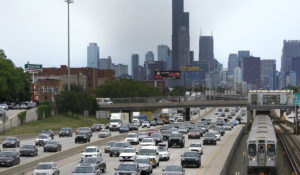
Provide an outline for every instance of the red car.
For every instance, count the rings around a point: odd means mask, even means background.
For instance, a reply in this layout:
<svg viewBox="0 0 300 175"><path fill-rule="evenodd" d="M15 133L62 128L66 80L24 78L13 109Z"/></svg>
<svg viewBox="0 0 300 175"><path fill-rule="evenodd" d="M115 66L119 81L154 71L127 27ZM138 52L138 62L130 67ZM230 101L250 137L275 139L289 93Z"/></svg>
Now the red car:
<svg viewBox="0 0 300 175"><path fill-rule="evenodd" d="M196 129L193 129L189 131L188 136L189 139L193 138L197 138L200 139L200 134L201 134L200 130Z"/></svg>
<svg viewBox="0 0 300 175"><path fill-rule="evenodd" d="M155 129L149 129L148 132L148 136L149 136L154 133L158 133L159 132Z"/></svg>

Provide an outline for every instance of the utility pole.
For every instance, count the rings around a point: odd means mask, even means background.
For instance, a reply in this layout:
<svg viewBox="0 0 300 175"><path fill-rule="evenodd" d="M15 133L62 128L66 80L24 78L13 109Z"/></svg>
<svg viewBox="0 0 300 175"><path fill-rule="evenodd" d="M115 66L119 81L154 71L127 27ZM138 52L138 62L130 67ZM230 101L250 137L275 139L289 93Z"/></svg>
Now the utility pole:
<svg viewBox="0 0 300 175"><path fill-rule="evenodd" d="M71 0L65 0L66 4L67 2L68 8L68 90L70 90L70 22L69 7L70 3L72 3L75 1Z"/></svg>

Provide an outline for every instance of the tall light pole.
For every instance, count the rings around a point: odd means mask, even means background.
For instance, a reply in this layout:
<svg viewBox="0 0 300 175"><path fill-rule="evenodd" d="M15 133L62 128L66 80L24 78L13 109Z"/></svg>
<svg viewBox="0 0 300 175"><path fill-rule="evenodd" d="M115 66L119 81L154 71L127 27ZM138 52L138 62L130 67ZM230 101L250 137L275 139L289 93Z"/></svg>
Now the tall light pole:
<svg viewBox="0 0 300 175"><path fill-rule="evenodd" d="M69 7L70 3L72 3L75 1L71 0L65 0L66 4L67 2L68 8L68 90L70 90L70 22L69 18L70 20L69 11Z"/></svg>

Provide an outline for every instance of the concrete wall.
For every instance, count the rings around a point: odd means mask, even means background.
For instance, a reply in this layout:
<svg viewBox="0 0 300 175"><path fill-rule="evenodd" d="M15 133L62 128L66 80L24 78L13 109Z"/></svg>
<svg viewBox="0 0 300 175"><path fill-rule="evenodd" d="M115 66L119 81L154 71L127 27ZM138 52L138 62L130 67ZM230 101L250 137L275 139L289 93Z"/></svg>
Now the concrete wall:
<svg viewBox="0 0 300 175"><path fill-rule="evenodd" d="M37 121L38 117L37 112L37 108L33 108L33 109L28 110L26 114L25 124L26 123L34 121Z"/></svg>

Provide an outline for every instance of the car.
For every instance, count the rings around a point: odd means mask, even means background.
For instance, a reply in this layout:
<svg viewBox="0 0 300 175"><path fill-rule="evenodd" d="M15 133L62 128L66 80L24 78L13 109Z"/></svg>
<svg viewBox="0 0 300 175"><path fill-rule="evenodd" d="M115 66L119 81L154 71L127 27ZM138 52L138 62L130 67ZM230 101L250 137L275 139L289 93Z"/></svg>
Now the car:
<svg viewBox="0 0 300 175"><path fill-rule="evenodd" d="M212 133L214 133L218 142L219 141L221 140L221 134L217 131L212 131Z"/></svg>
<svg viewBox="0 0 300 175"><path fill-rule="evenodd" d="M175 165L167 165L165 169L162 170L162 175L183 175L185 174L185 170L181 167L183 166Z"/></svg>
<svg viewBox="0 0 300 175"><path fill-rule="evenodd" d="M129 130L132 131L136 130L137 132L138 130L139 125L134 123L129 123L128 127L129 125Z"/></svg>
<svg viewBox="0 0 300 175"><path fill-rule="evenodd" d="M232 130L232 126L231 123L224 123L223 126L225 130Z"/></svg>
<svg viewBox="0 0 300 175"><path fill-rule="evenodd" d="M237 126L237 122L238 123L236 120L232 120L234 121L231 121L231 123L233 127Z"/></svg>
<svg viewBox="0 0 300 175"><path fill-rule="evenodd" d="M76 166L75 170L72 173L72 175L100 175L100 169L98 169L96 165L86 164L81 164L77 166Z"/></svg>
<svg viewBox="0 0 300 175"><path fill-rule="evenodd" d="M175 121L175 117L170 117L169 120L170 123L174 123Z"/></svg>
<svg viewBox="0 0 300 175"><path fill-rule="evenodd" d="M139 149L137 158L149 158L151 163L152 163L153 168L157 168L155 167L159 166L159 156L158 147L154 146L143 146Z"/></svg>
<svg viewBox="0 0 300 175"><path fill-rule="evenodd" d="M130 132L129 131L129 127L126 125L122 125L121 127L120 125L119 132L120 133Z"/></svg>
<svg viewBox="0 0 300 175"><path fill-rule="evenodd" d="M211 132L209 132L205 134L203 140L203 145L211 144L216 145L217 144L217 140L215 134Z"/></svg>
<svg viewBox="0 0 300 175"><path fill-rule="evenodd" d="M143 121L142 126L143 129L145 127L150 128L150 123L147 121Z"/></svg>
<svg viewBox="0 0 300 175"><path fill-rule="evenodd" d="M173 132L174 133L178 133L178 128L173 127L173 128L170 129L172 135Z"/></svg>
<svg viewBox="0 0 300 175"><path fill-rule="evenodd" d="M140 143L141 146L155 146L156 144L154 139L152 138L144 138Z"/></svg>
<svg viewBox="0 0 300 175"><path fill-rule="evenodd" d="M154 133L158 133L158 131L157 130L153 128L154 129L149 129L148 132L148 136L152 136L150 135Z"/></svg>
<svg viewBox="0 0 300 175"><path fill-rule="evenodd" d="M110 155L110 157L116 156L119 157L120 153L123 148L130 148L132 147L130 143L128 142L117 142L113 144L111 148L109 153Z"/></svg>
<svg viewBox="0 0 300 175"><path fill-rule="evenodd" d="M81 164L86 164L95 165L96 169L102 170L100 171L103 173L107 172L106 171L106 163L103 159L102 157L94 157L96 158L90 157L85 157L87 158L83 158L81 162Z"/></svg>
<svg viewBox="0 0 300 175"><path fill-rule="evenodd" d="M167 146L161 147L163 146L160 146L158 147L159 159L162 160L168 161L170 158L170 154L168 150Z"/></svg>
<svg viewBox="0 0 300 175"><path fill-rule="evenodd" d="M229 112L229 108L225 108L224 112Z"/></svg>
<svg viewBox="0 0 300 175"><path fill-rule="evenodd" d="M157 125L163 125L165 123L161 120L159 118L156 122Z"/></svg>
<svg viewBox="0 0 300 175"><path fill-rule="evenodd" d="M101 131L103 128L104 130L105 125L103 124L93 124L91 127L92 132Z"/></svg>
<svg viewBox="0 0 300 175"><path fill-rule="evenodd" d="M44 129L41 133L41 134L45 134L50 136L52 140L53 138L54 140L54 132L50 129Z"/></svg>
<svg viewBox="0 0 300 175"><path fill-rule="evenodd" d="M138 136L139 140L140 141L145 138L148 137L148 133L146 132L138 132Z"/></svg>
<svg viewBox="0 0 300 175"><path fill-rule="evenodd" d="M18 104L14 104L11 109L18 110L16 109L20 109L20 105Z"/></svg>
<svg viewBox="0 0 300 175"><path fill-rule="evenodd" d="M222 112L224 110L222 108L218 108L218 112Z"/></svg>
<svg viewBox="0 0 300 175"><path fill-rule="evenodd" d="M225 132L225 130L222 126L218 126L214 128L213 127L213 131L217 131L222 135L220 136L224 136Z"/></svg>
<svg viewBox="0 0 300 175"><path fill-rule="evenodd" d="M104 151L105 153L109 153L112 146L112 145L116 143L116 141L111 141L107 142L104 146Z"/></svg>
<svg viewBox="0 0 300 175"><path fill-rule="evenodd" d="M181 114L179 117L178 115L177 122L183 122L184 120L183 116Z"/></svg>
<svg viewBox="0 0 300 175"><path fill-rule="evenodd" d="M178 128L178 132L183 134L187 134L188 132L187 128L185 126L181 126Z"/></svg>
<svg viewBox="0 0 300 175"><path fill-rule="evenodd" d="M157 125L155 120L153 120L150 122L150 126L156 126Z"/></svg>
<svg viewBox="0 0 300 175"><path fill-rule="evenodd" d="M16 137L7 137L2 143L2 147L5 148L13 147L15 148L20 146L20 140Z"/></svg>
<svg viewBox="0 0 300 175"><path fill-rule="evenodd" d="M199 143L191 143L189 147L189 151L195 151L202 155L203 154L202 145Z"/></svg>
<svg viewBox="0 0 300 175"><path fill-rule="evenodd" d="M43 134L39 135L36 139L35 144L37 146L44 146L46 143L47 142L52 140L50 136L45 134Z"/></svg>
<svg viewBox="0 0 300 175"><path fill-rule="evenodd" d="M200 139L201 135L201 133L202 133L200 129L191 129L188 134L188 139L190 139L195 138Z"/></svg>
<svg viewBox="0 0 300 175"><path fill-rule="evenodd" d="M50 140L52 141L47 141L43 148L44 152L57 152L62 150L62 146L58 141L54 141Z"/></svg>
<svg viewBox="0 0 300 175"><path fill-rule="evenodd" d="M141 174L145 174L148 175L152 173L153 169L152 165L149 158L136 158L135 162L138 164L140 171L141 169Z"/></svg>
<svg viewBox="0 0 300 175"><path fill-rule="evenodd" d="M185 146L185 140L184 136L180 133L174 133L170 135L168 142L168 147L179 146L182 148Z"/></svg>
<svg viewBox="0 0 300 175"><path fill-rule="evenodd" d="M76 136L79 132L84 131L82 132L87 132L90 137L92 137L93 133L91 129L88 127L80 127L76 129Z"/></svg>
<svg viewBox="0 0 300 175"><path fill-rule="evenodd" d="M70 128L61 128L59 133L59 137L63 137L67 136L68 137L72 137L73 136L72 129Z"/></svg>
<svg viewBox="0 0 300 175"><path fill-rule="evenodd" d="M60 173L60 171L58 167L56 162L42 162L38 163L38 164L33 171L33 175L49 174L50 175L59 175Z"/></svg>
<svg viewBox="0 0 300 175"><path fill-rule="evenodd" d="M89 146L87 147L82 151L81 156L81 161L85 158L90 157L94 158L101 157L101 155L99 147L95 146Z"/></svg>
<svg viewBox="0 0 300 175"><path fill-rule="evenodd" d="M0 109L7 110L9 109L7 108L9 108L7 104L0 104Z"/></svg>
<svg viewBox="0 0 300 175"><path fill-rule="evenodd" d="M105 138L111 136L111 133L109 129L103 129L99 132L98 137L101 138Z"/></svg>
<svg viewBox="0 0 300 175"><path fill-rule="evenodd" d="M20 157L21 156L31 156L33 157L38 155L38 148L34 145L22 145L19 150Z"/></svg>
<svg viewBox="0 0 300 175"><path fill-rule="evenodd" d="M22 109L26 110L27 109L27 105L24 103L23 103L20 105L20 109Z"/></svg>
<svg viewBox="0 0 300 175"><path fill-rule="evenodd" d="M163 138L163 140L168 140L171 134L171 131L169 130L163 130L162 129L161 134Z"/></svg>
<svg viewBox="0 0 300 175"><path fill-rule="evenodd" d="M12 166L20 164L20 157L18 152L16 151L2 151L4 152L0 152L0 166Z"/></svg>
<svg viewBox="0 0 300 175"><path fill-rule="evenodd" d="M163 125L160 129L160 131L166 130L170 130L172 127L169 125Z"/></svg>
<svg viewBox="0 0 300 175"><path fill-rule="evenodd" d="M84 143L90 142L90 138L91 136L87 133L89 132L81 131L80 132L79 131L75 137L75 143L86 142Z"/></svg>
<svg viewBox="0 0 300 175"><path fill-rule="evenodd" d="M5 110L1 108L0 109L0 117L4 116L5 114Z"/></svg>
<svg viewBox="0 0 300 175"><path fill-rule="evenodd" d="M120 153L119 157L119 161L134 161L136 158L136 150L133 148L123 148Z"/></svg>
<svg viewBox="0 0 300 175"><path fill-rule="evenodd" d="M163 141L162 136L161 135L157 133L152 133L154 134L151 134L150 138L152 138L155 142L155 144L157 144Z"/></svg>
<svg viewBox="0 0 300 175"><path fill-rule="evenodd" d="M139 142L138 135L135 133L130 133L126 136L125 141L132 143L130 144L137 144L135 145L139 144Z"/></svg>
<svg viewBox="0 0 300 175"><path fill-rule="evenodd" d="M115 168L115 175L128 175L126 174L135 175L140 175L141 173L141 171L137 163L135 162L127 162L125 163L126 162L119 164L118 168Z"/></svg>
<svg viewBox="0 0 300 175"><path fill-rule="evenodd" d="M36 107L36 103L28 103L27 108L28 109L30 109Z"/></svg>
<svg viewBox="0 0 300 175"><path fill-rule="evenodd" d="M190 166L194 166L198 168L201 166L201 156L198 152L194 151L187 151L186 153L185 151L183 155L181 155L181 166L183 167Z"/></svg>

